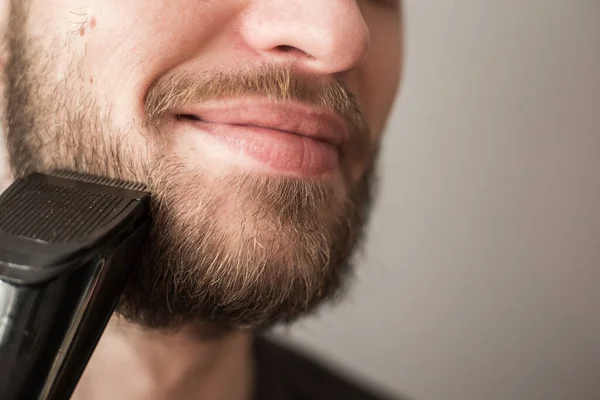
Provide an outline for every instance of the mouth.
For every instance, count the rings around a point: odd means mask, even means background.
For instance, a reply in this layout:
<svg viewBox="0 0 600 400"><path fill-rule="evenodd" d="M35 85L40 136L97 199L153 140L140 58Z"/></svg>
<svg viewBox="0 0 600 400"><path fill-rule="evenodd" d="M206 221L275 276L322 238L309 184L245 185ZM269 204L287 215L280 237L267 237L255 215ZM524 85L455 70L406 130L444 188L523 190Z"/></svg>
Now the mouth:
<svg viewBox="0 0 600 400"><path fill-rule="evenodd" d="M340 157L350 137L350 127L343 117L328 110L300 104L276 104L259 101L255 99L206 103L195 106L170 110L178 124L182 124L202 135L207 135L226 146L230 151L259 163L273 172L288 175L307 177L319 177L333 173L340 165Z"/></svg>

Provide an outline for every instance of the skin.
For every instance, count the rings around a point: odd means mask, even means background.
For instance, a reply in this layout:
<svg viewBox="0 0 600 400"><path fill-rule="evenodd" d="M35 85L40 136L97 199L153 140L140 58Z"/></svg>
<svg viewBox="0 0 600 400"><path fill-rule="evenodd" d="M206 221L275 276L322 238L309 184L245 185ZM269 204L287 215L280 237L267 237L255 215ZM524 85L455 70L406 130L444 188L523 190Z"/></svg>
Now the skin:
<svg viewBox="0 0 600 400"><path fill-rule="evenodd" d="M368 148L376 149L381 141L401 76L400 7L392 0L311 0L309 6L302 0L32 0L24 32L35 39L36 52L50 56L53 60L41 86L51 87L68 79L71 99L85 93L95 100L95 113L110 123L111 129L102 131L107 137L117 132L123 135L129 156L130 175L123 177L145 180L144 173L160 151L167 151L169 156L185 161L186 170L212 183L239 170L261 176L303 179L292 172L277 172L243 157L237 157L230 151L173 126L172 120L162 118L156 131L146 124L145 99L156 81L173 73L202 71L211 74L267 64L292 64L294 72L310 81L324 84L341 82L355 98L368 129ZM201 396L206 399L248 399L252 388L252 373L250 347L252 330L230 329L213 336L214 325L195 321L181 324L176 332L152 329L134 320L115 316L106 331L77 389L74 399L126 398L131 399L183 399ZM318 178L321 184L331 188L332 198L342 200L358 185L374 161L376 152L360 151L361 146L348 146L348 151L334 171ZM0 0L3 26L8 27L9 0ZM4 61L12 55L5 44ZM108 169L105 174L123 175ZM187 210L183 202L178 211ZM14 178L8 175L6 185ZM5 129L10 129L5 117Z"/></svg>

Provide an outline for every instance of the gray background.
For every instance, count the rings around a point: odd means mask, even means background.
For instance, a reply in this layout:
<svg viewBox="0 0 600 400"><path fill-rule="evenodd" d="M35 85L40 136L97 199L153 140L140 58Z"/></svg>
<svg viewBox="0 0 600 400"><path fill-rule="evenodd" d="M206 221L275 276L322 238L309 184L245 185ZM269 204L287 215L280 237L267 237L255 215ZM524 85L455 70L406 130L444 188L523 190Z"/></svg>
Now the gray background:
<svg viewBox="0 0 600 400"><path fill-rule="evenodd" d="M600 400L600 0L408 0L406 4L406 71L404 85L388 130L383 157L383 186L357 285L345 305L322 312L320 317L299 324L287 335L369 380L419 400Z"/></svg>

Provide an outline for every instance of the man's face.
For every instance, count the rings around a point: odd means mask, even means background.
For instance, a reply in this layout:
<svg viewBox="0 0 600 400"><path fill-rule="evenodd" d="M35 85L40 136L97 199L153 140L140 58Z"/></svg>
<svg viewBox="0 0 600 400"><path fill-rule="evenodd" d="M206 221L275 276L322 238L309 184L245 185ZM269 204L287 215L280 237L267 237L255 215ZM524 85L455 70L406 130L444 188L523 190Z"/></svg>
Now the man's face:
<svg viewBox="0 0 600 400"><path fill-rule="evenodd" d="M400 76L400 11L395 0L12 0L8 44L10 57L7 67L7 143L14 177L36 170L71 169L146 183L153 194L154 227L118 309L125 317L151 327L174 327L186 322L205 321L232 326L254 326L295 319L336 293L344 277L367 218L376 154Z"/></svg>

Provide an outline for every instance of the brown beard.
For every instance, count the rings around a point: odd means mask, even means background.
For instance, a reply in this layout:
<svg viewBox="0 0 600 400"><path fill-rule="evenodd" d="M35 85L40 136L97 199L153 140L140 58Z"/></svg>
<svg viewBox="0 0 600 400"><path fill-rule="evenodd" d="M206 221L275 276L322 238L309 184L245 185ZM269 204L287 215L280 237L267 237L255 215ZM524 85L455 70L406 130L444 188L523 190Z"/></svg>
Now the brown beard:
<svg viewBox="0 0 600 400"><path fill-rule="evenodd" d="M278 322L288 322L313 310L326 299L335 298L349 274L351 257L362 237L370 206L376 150L367 150L370 162L366 172L355 182L345 175L346 192L341 197L334 192L332 183L324 180L300 179L233 173L211 182L200 173L188 167L165 146L157 149L149 161L143 161L137 151L128 146L127 136L136 132L116 129L107 112L101 108L90 93L72 87L80 78L74 71L61 82L50 82L45 78L54 62L39 55L52 56L24 31L27 12L23 3L13 4L9 40L10 58L7 67L7 141L11 170L15 178L35 171L46 172L58 169L68 169L146 183L153 196L153 227L116 312L146 328L173 329L188 323L205 322L227 327L263 327ZM369 136L360 107L342 84L319 86L293 73L291 67L265 67L234 74L167 76L156 81L146 98L147 130L159 135L158 123L168 108L246 93L268 96L274 101L296 100L325 106L343 115L354 126L353 139L367 149Z"/></svg>

